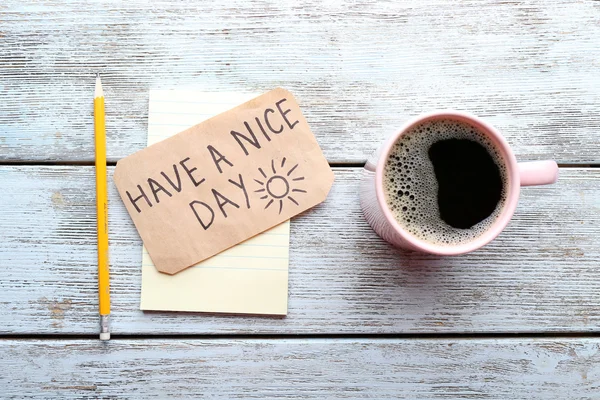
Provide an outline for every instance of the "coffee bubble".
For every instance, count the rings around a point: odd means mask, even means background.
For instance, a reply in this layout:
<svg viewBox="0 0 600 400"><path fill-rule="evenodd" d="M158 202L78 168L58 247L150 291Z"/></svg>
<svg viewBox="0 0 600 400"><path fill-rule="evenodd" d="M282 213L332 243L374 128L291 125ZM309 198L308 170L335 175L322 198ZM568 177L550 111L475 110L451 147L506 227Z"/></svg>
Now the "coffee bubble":
<svg viewBox="0 0 600 400"><path fill-rule="evenodd" d="M502 156L494 144L482 133L472 126L464 122L450 119L435 119L418 124L403 134L391 148L384 170L384 192L387 204L398 223L407 231L419 239L438 245L447 246L462 244L473 240L488 230L498 217L506 201L507 183L507 172ZM476 142L485 148L498 168L502 185L500 198L494 210L487 218L465 230L451 226L441 218L438 200L438 183L434 169L428 153L433 144L446 139L465 139Z"/></svg>

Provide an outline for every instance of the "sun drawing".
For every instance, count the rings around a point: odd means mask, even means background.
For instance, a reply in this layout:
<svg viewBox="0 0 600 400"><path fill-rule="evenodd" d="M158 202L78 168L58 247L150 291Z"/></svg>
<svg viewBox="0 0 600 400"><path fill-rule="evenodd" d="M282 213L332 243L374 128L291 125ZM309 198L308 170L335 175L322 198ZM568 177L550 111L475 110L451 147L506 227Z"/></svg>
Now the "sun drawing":
<svg viewBox="0 0 600 400"><path fill-rule="evenodd" d="M268 200L265 209L269 208L274 202L279 201L279 214L281 214L285 198L296 205L300 205L292 196L293 193L307 193L305 190L295 187L296 183L305 179L303 176L299 177L294 177L293 173L297 169L298 165L297 163L284 174L284 172L278 174L275 165L275 160L272 160L271 165L272 173L267 174L260 166L258 169L264 179L265 180L253 179L263 187L254 191L261 195L260 199ZM286 158L284 157L281 162L280 170L285 168Z"/></svg>

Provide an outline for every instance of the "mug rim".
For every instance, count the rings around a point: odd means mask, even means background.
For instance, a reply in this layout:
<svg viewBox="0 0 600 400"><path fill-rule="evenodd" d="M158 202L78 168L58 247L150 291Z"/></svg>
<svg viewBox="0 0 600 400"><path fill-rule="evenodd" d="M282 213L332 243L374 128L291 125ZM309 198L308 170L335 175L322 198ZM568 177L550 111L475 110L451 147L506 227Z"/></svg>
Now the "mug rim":
<svg viewBox="0 0 600 400"><path fill-rule="evenodd" d="M465 112L453 110L438 110L419 115L409 120L394 134L388 140L383 148L375 170L375 181L377 201L387 220L394 229L410 246L417 250L438 255L458 255L473 251L487 244L497 237L507 225L513 215L517 205L520 192L520 178L516 159L509 145L501 134L491 125L472 114ZM415 125L431 120L444 118L452 119L467 123L477 128L489 138L498 149L506 167L508 184L505 203L496 220L483 234L468 242L456 245L439 245L419 238L409 232L400 225L389 208L383 190L383 177L386 162L394 145L403 134Z"/></svg>

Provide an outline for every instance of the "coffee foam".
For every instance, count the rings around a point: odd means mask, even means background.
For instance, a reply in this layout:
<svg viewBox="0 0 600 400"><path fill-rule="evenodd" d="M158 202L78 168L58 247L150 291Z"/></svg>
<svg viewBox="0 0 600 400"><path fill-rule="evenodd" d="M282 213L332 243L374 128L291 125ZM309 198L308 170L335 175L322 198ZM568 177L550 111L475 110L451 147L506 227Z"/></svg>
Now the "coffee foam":
<svg viewBox="0 0 600 400"><path fill-rule="evenodd" d="M506 201L507 173L503 157L492 142L474 127L466 123L450 119L438 119L424 122L413 127L403 134L392 147L385 165L383 180L386 201L397 222L406 230L419 239L438 245L447 246L456 245L468 242L480 236L491 227L499 215ZM488 152L500 170L503 187L500 201L491 215L482 221L468 229L453 228L441 219L438 203L438 185L432 163L427 152L432 144L443 139L469 139L482 145Z"/></svg>

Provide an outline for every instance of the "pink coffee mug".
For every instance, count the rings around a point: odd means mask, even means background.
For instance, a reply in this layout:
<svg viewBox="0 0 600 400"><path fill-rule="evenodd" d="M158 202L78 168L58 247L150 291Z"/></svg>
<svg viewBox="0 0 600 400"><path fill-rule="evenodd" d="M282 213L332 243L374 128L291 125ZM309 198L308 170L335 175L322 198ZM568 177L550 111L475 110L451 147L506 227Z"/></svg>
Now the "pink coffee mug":
<svg viewBox="0 0 600 400"><path fill-rule="evenodd" d="M395 246L406 249L441 255L457 255L473 251L485 245L494 239L506 227L516 208L521 186L542 185L556 182L558 175L558 167L555 161L541 161L518 163L511 149L506 141L495 128L473 115L467 113L449 110L450 111L437 111L421 115L409 121L395 134L390 137L371 157L365 165L361 184L360 195L361 207L367 221L378 235ZM385 200L383 188L383 180L384 168L391 149L398 139L413 126L434 119L451 119L467 123L488 137L499 151L506 167L508 182L507 196L503 208L494 223L481 235L469 242L456 245L440 245L426 241L416 237L400 226L394 217Z"/></svg>

